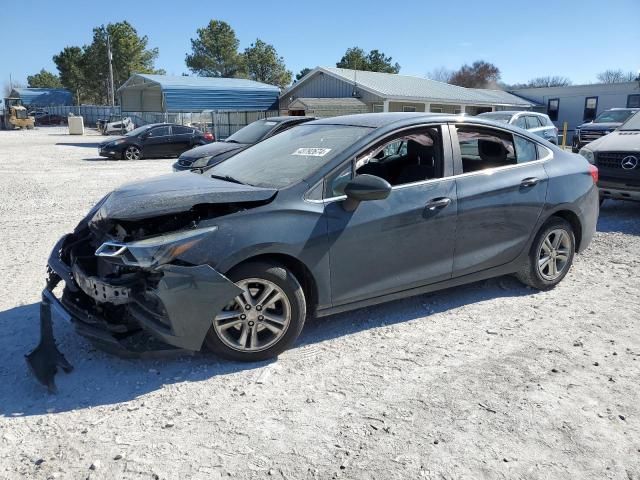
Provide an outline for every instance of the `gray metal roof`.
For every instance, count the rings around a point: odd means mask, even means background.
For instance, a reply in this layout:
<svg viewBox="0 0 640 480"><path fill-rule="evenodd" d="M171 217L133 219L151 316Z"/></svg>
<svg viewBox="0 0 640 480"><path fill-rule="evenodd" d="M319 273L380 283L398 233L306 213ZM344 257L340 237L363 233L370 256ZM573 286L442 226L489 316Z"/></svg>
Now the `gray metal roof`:
<svg viewBox="0 0 640 480"><path fill-rule="evenodd" d="M308 108L322 108L347 107L353 106L354 107L366 107L366 104L357 98L298 98L289 105L290 109L294 104L299 103Z"/></svg>
<svg viewBox="0 0 640 480"><path fill-rule="evenodd" d="M13 88L10 96L13 97L18 96L22 101L23 105L28 106L62 106L73 105L73 98L72 94L69 90L57 88Z"/></svg>
<svg viewBox="0 0 640 480"><path fill-rule="evenodd" d="M314 75L322 72L355 84L360 88L387 99L428 101L433 102L460 102L468 104L506 105L526 107L534 105L533 103L510 93L498 90L478 89L461 87L420 77L328 67L317 67L289 89L283 96Z"/></svg>
<svg viewBox="0 0 640 480"><path fill-rule="evenodd" d="M159 86L163 94L166 111L184 111L221 110L260 110L277 109L277 103L280 91L279 87L245 79L209 77L174 76L146 74L133 74L117 91L129 88L137 88L141 89L155 86Z"/></svg>

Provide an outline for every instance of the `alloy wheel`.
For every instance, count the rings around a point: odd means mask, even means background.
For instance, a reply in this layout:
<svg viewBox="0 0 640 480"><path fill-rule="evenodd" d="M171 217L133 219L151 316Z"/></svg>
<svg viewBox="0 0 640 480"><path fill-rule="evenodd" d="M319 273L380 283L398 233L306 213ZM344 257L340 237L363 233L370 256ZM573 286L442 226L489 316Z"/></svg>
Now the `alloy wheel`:
<svg viewBox="0 0 640 480"><path fill-rule="evenodd" d="M137 147L133 146L129 146L125 151L125 158L129 160L136 160L140 159L140 151Z"/></svg>
<svg viewBox="0 0 640 480"><path fill-rule="evenodd" d="M215 317L213 324L216 334L223 343L234 350L245 352L253 352L267 349L279 341L285 334L291 321L291 305L284 291L274 283L265 279L249 278L236 283L243 291Z"/></svg>
<svg viewBox="0 0 640 480"><path fill-rule="evenodd" d="M548 233L540 247L538 255L538 271L542 278L549 281L553 281L562 275L568 264L571 254L572 243L569 234L563 229L555 229Z"/></svg>

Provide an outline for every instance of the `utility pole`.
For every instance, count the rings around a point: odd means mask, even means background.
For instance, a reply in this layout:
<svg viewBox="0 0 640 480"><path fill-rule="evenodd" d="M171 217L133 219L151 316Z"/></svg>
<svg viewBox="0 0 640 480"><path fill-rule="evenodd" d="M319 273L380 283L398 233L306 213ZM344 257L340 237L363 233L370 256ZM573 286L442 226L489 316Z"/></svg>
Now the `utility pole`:
<svg viewBox="0 0 640 480"><path fill-rule="evenodd" d="M107 49L109 68L109 95L110 105L113 106L115 105L114 92L114 81L113 77L112 56L110 37L107 33Z"/></svg>

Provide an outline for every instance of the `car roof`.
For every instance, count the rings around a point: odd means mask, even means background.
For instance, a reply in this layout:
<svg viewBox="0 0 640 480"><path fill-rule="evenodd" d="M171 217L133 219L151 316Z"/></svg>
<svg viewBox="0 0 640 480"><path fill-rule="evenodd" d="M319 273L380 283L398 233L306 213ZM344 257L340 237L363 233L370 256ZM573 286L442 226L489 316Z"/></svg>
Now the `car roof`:
<svg viewBox="0 0 640 480"><path fill-rule="evenodd" d="M316 117L310 116L276 116L274 117L268 117L264 118L264 120L281 123L295 122L299 122L301 123L307 121L311 121L316 119Z"/></svg>
<svg viewBox="0 0 640 480"><path fill-rule="evenodd" d="M524 110L499 110L501 111L485 112L484 112L478 115L478 116L494 114L507 114L511 115L522 114L528 114L542 116L546 117L549 115L544 114L544 113L532 111Z"/></svg>
<svg viewBox="0 0 640 480"><path fill-rule="evenodd" d="M479 116L467 116L458 114L425 113L415 112L383 112L379 113L357 114L326 118L306 123L305 125L339 125L368 127L374 129L379 129L392 131L398 128L409 127L426 123L455 123L460 124L469 123L477 125L509 130L513 132L539 142L541 139L537 136L523 129L517 128L512 125Z"/></svg>
<svg viewBox="0 0 640 480"><path fill-rule="evenodd" d="M320 119L310 122L311 125L339 125L358 126L376 128L399 122L416 123L425 119L436 122L440 120L444 122L450 121L452 117L460 117L460 115L433 113L411 112L382 112L378 113L354 114Z"/></svg>
<svg viewBox="0 0 640 480"><path fill-rule="evenodd" d="M443 123L450 122L465 123L469 122L504 128L505 124L476 116L467 116L459 114L426 113L416 112L381 112L379 113L355 114L336 117L324 118L310 122L306 125L334 125L359 126L373 128L379 128L393 125L395 127L409 126L422 123L426 121L430 123Z"/></svg>

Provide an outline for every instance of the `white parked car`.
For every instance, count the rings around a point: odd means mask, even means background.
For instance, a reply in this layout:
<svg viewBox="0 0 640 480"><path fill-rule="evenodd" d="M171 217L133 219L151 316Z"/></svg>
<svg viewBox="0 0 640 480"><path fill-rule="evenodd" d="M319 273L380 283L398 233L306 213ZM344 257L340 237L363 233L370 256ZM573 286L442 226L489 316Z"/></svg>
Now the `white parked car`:
<svg viewBox="0 0 640 480"><path fill-rule="evenodd" d="M556 145L558 144L558 130L548 116L548 115L536 112L528 111L497 111L479 114L478 117L490 120L507 123L519 127L537 135Z"/></svg>
<svg viewBox="0 0 640 480"><path fill-rule="evenodd" d="M125 117L123 118L119 118L114 121L110 121L102 123L98 123L98 128L100 132L104 135L111 135L124 134L131 131L135 129L135 125L130 117Z"/></svg>

